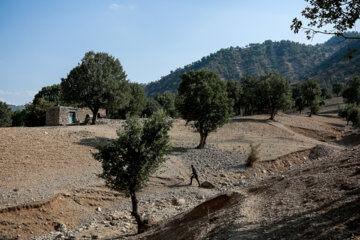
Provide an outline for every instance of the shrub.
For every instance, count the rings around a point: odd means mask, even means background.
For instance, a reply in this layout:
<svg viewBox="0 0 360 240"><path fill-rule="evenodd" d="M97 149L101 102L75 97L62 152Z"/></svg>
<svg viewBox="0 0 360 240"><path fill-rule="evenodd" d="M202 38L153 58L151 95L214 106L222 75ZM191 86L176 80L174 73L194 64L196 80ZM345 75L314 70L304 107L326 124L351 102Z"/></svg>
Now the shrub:
<svg viewBox="0 0 360 240"><path fill-rule="evenodd" d="M246 161L246 166L251 167L252 167L254 163L258 161L260 159L259 154L259 150L260 144L254 145L255 144L250 144L250 148L251 150L249 155Z"/></svg>

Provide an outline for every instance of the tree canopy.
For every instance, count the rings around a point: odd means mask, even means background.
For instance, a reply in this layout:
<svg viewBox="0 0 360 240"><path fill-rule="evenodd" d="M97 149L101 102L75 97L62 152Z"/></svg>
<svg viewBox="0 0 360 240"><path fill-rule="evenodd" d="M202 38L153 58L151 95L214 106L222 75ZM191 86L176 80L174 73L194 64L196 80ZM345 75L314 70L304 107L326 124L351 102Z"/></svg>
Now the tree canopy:
<svg viewBox="0 0 360 240"><path fill-rule="evenodd" d="M334 84L333 82L332 89L334 93L335 93L338 98L342 92L344 88L344 85L342 83L336 82Z"/></svg>
<svg viewBox="0 0 360 240"><path fill-rule="evenodd" d="M107 186L117 191L125 190L131 197L132 205L132 216L134 216L138 225L138 232L144 231L146 227L143 220L140 216L138 212L136 192L145 186L150 177L166 159L165 154L171 148L170 139L168 132L171 128L172 122L162 111L153 114L151 118L145 121L143 125L136 118L128 118L123 129L118 131L118 139L114 140L107 144L98 146L99 152L93 156L102 163L103 172L100 176L105 180Z"/></svg>
<svg viewBox="0 0 360 240"><path fill-rule="evenodd" d="M0 101L0 127L7 127L11 126L12 122L12 117L11 119L12 113L12 111L11 110L5 102Z"/></svg>
<svg viewBox="0 0 360 240"><path fill-rule="evenodd" d="M316 114L320 109L320 104L322 100L321 97L321 89L319 84L316 79L309 79L303 83L301 88L302 96L304 103L304 105L310 109L309 117L313 116L312 115L312 114Z"/></svg>
<svg viewBox="0 0 360 240"><path fill-rule="evenodd" d="M311 39L314 35L318 33L335 35L340 36L346 39L360 39L360 36L348 36L344 34L347 30L351 29L355 26L355 22L360 18L360 1L356 0L304 0L310 4L301 12L302 16L309 20L305 28L303 22L297 18L294 18L292 23L291 28L295 33L298 33L300 29L304 29L308 39ZM327 30L326 27L331 26L333 30Z"/></svg>
<svg viewBox="0 0 360 240"><path fill-rule="evenodd" d="M243 90L242 85L240 81L231 80L227 82L227 89L228 97L233 100L234 105L233 106L233 111L236 115L240 115L241 113L241 109L243 106L243 98L242 100L243 94Z"/></svg>
<svg viewBox="0 0 360 240"><path fill-rule="evenodd" d="M146 117L151 117L153 114L163 108L162 107L155 99L149 98L148 97L145 109L143 111L142 115Z"/></svg>
<svg viewBox="0 0 360 240"><path fill-rule="evenodd" d="M119 109L127 104L129 100L127 96L129 92L129 88L126 74L118 60L106 53L96 53L92 51L86 53L80 64L71 70L67 77L61 80L62 97L65 102L70 103L75 103L81 106L89 107L93 113L92 123L95 124L97 112L101 108L105 108L109 110Z"/></svg>
<svg viewBox="0 0 360 240"><path fill-rule="evenodd" d="M220 79L216 73L205 70L200 70L198 71L191 71L182 75L182 81L179 86L178 93L178 97L176 101L176 106L178 110L187 123L193 122L192 126L200 133L200 142L197 148L201 149L205 146L207 137L209 133L214 131L226 123L231 112L232 106L232 101L228 98L226 88L226 83Z"/></svg>
<svg viewBox="0 0 360 240"><path fill-rule="evenodd" d="M154 99L161 105L164 110L169 116L173 118L177 117L178 114L177 113L175 105L175 100L176 96L174 93L167 91L162 94L157 94Z"/></svg>
<svg viewBox="0 0 360 240"><path fill-rule="evenodd" d="M128 103L119 109L115 109L115 113L114 111L110 111L110 117L113 118L121 118L123 119L129 117L139 117L142 113L146 106L147 100L144 89L143 88L140 84L136 83L129 83L129 91L130 91L127 97L129 98L129 99Z"/></svg>
<svg viewBox="0 0 360 240"><path fill-rule="evenodd" d="M356 76L348 82L344 90L343 91L342 95L347 103L354 103L358 105L360 105L360 76Z"/></svg>
<svg viewBox="0 0 360 240"><path fill-rule="evenodd" d="M279 110L284 110L284 111L288 109L292 106L291 89L288 79L284 78L278 73L272 73L261 76L259 80L259 84L258 87L260 95L256 96L262 99L263 106L266 112L270 114L270 118L272 121Z"/></svg>

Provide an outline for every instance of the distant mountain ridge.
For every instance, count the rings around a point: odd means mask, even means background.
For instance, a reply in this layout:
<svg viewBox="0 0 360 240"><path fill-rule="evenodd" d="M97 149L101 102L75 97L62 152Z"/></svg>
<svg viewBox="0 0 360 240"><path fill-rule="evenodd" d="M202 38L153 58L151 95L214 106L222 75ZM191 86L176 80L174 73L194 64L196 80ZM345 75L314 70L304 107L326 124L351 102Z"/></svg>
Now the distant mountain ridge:
<svg viewBox="0 0 360 240"><path fill-rule="evenodd" d="M8 106L12 111L21 110L22 110L26 107L23 105L8 105Z"/></svg>
<svg viewBox="0 0 360 240"><path fill-rule="evenodd" d="M205 69L214 71L219 74L221 78L227 81L233 79L240 79L245 76L249 75L253 75L257 76L271 72L278 72L282 75L289 78L292 82L305 80L310 77L316 77L323 86L329 87L333 82L338 81L344 82L354 75L360 74L360 40L350 40L344 41L339 37L332 37L323 44L311 45L302 44L286 40L275 42L268 40L260 44L250 44L244 48L236 47L232 47L220 50L205 57L200 60L170 72L167 76L162 77L160 80L150 83L145 86L145 91L148 97L153 97L157 94L167 91L176 92L181 79L180 78L181 74L193 70ZM352 49L358 49L358 51L352 54L350 61L344 57ZM359 33L353 32L347 35L359 35Z"/></svg>

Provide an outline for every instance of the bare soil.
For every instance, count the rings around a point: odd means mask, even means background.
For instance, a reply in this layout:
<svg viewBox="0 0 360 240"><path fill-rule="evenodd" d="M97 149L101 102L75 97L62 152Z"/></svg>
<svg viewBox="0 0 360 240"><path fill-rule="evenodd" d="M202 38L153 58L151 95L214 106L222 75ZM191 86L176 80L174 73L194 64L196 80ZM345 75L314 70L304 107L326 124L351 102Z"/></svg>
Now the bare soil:
<svg viewBox="0 0 360 240"><path fill-rule="evenodd" d="M234 199L230 205L222 205L210 214L219 214L205 229L195 221L209 221L202 216L190 221L201 229L201 235L178 235L172 235L174 239L260 239L282 239L273 237L278 235L290 239L289 235L277 231L276 223L281 223L282 229L292 228L290 223L308 229L309 235L298 235L298 239L304 239L320 229L339 228L339 224L333 224L330 217L328 223L311 228L296 221L294 216L299 216L308 224L317 224L317 219L324 212L314 210L339 198L338 204L354 203L354 208L335 218L344 225L343 230L336 230L338 239L351 239L350 235L358 236L358 226L350 220L360 217L353 211L359 207L354 202L358 196L359 178L354 172L359 164L359 158L350 158L359 153L349 136L358 137L343 120L330 113L309 118L305 115L295 115L279 114L274 121L268 120L269 116L263 115L236 118L209 136L207 147L202 150L193 149L199 142L199 136L182 120L175 120L170 133L174 147L168 155L168 161L151 179L147 187L139 193L139 211L156 226L163 224L172 224L174 215L181 223L183 214L205 201L225 192L236 192ZM106 141L116 137L116 130L122 127L120 123L106 125L54 127L18 128L0 128L0 239L44 239L67 238L87 239L96 238L104 239L117 238L156 238L159 227L145 234L133 236L136 232L136 225L130 214L130 200L122 193L110 191L96 175L101 172L101 165L92 156L96 141ZM200 181L209 181L215 185L215 189L207 189L199 188L195 185L189 186L190 163L199 171ZM244 164L250 150L250 143L260 144L260 161L252 168L247 168ZM330 154L315 160L310 158L311 149L319 144ZM220 216L233 216L231 224ZM331 204L328 209L339 207L341 205ZM178 199L183 199L185 203L176 204ZM64 225L66 229L58 229L59 224ZM345 161L345 154L350 160Z"/></svg>

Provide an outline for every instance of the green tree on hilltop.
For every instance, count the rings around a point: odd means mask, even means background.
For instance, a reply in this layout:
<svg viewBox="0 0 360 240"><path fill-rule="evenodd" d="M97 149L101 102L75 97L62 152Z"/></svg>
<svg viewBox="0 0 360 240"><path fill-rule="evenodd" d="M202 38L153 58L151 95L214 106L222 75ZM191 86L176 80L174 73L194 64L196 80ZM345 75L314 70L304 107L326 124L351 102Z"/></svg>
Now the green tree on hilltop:
<svg viewBox="0 0 360 240"><path fill-rule="evenodd" d="M98 111L101 108L105 108L108 110L114 111L127 105L129 101L128 95L130 90L126 74L118 60L106 53L96 53L91 51L86 53L80 64L71 70L67 77L62 79L61 82L62 97L65 102L78 104L82 106L90 108L93 114L92 124L95 124Z"/></svg>
<svg viewBox="0 0 360 240"><path fill-rule="evenodd" d="M118 131L118 139L104 145L98 147L99 152L93 156L102 163L103 172L100 175L101 178L105 179L106 185L112 189L118 191L124 191L131 197L132 207L132 215L135 219L138 225L138 232L140 233L146 230L147 226L145 221L140 216L138 209L138 203L136 193L145 186L149 179L150 175L154 173L166 159L164 156L171 147L170 142L170 137L168 134L172 124L171 120L162 112L156 112L149 120L145 120L143 126L137 119L131 118L127 120L123 129Z"/></svg>
<svg viewBox="0 0 360 240"><path fill-rule="evenodd" d="M192 125L200 135L200 142L197 148L200 149L204 148L209 133L224 125L228 120L232 107L232 101L228 98L226 88L226 83L220 79L216 73L205 70L201 70L197 71L191 71L182 75L182 81L179 86L178 93L178 97L176 101L176 107L188 124L192 121Z"/></svg>

